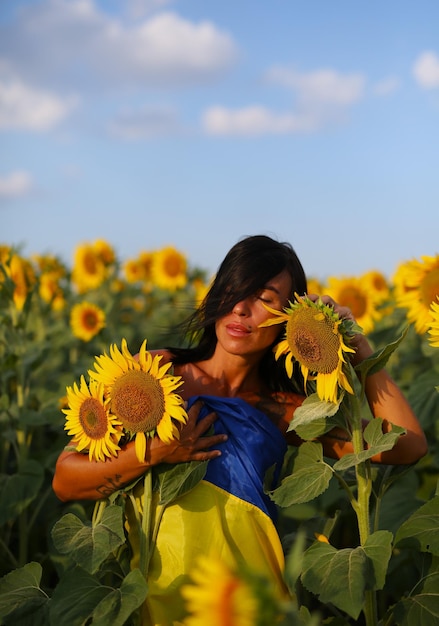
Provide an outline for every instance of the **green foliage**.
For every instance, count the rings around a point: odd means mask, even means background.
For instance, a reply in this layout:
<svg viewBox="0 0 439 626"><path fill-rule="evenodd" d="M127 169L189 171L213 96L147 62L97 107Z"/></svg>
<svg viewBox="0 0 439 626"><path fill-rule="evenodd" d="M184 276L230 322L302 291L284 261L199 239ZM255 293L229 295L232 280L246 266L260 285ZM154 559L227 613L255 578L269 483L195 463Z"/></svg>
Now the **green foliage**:
<svg viewBox="0 0 439 626"><path fill-rule="evenodd" d="M7 272L7 262L0 266L0 623L5 626L48 626L55 625L134 626L148 590L144 576L139 569L130 570L130 555L124 530L124 494L116 494L106 502L65 504L57 500L51 486L56 459L68 441L61 409L65 389L92 365L93 358L124 337L133 353L147 337L149 349L182 343L179 324L193 311L196 293L191 279L205 276L201 270L192 270L186 287L173 292L125 282L120 289L113 288L114 272L97 288L80 295L76 290L67 267L60 282L66 307L58 310L40 296L40 276L30 285L21 309L14 300L15 284ZM370 463L371 456L392 448L403 431L397 427L383 434L380 419L372 420L363 433L368 447L334 462L324 458L321 444L312 440L336 426L346 426L342 394L339 404L322 403L312 394L295 414L293 428L305 442L290 454L282 483L268 495L279 505L279 526L287 550L285 576L294 601L283 606L283 616L279 624L315 626L325 623L334 626L372 621L361 613L375 602L376 624L394 626L439 625L439 498L437 487L439 472L439 351L408 326L402 310L393 309L368 336L377 351L355 370L361 382L385 365L407 396L428 437L429 454L414 467L378 467ZM177 466L157 466L152 475L159 508L164 508L203 479L206 463L190 463ZM88 343L74 337L68 316L73 305L86 299L104 309L107 325ZM368 537L362 541L357 517L363 490L370 501ZM366 467L362 483L357 472Z"/></svg>

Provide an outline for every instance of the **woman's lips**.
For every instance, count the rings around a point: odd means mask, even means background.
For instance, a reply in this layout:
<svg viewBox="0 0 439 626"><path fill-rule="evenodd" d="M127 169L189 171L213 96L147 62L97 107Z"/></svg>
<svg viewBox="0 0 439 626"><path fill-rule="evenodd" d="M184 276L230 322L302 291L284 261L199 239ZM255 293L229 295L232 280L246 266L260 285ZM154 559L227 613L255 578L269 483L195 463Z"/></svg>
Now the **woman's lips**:
<svg viewBox="0 0 439 626"><path fill-rule="evenodd" d="M246 327L244 325L231 323L233 324L228 324L226 327L227 331L230 335L234 337L238 337L247 336L251 331Z"/></svg>

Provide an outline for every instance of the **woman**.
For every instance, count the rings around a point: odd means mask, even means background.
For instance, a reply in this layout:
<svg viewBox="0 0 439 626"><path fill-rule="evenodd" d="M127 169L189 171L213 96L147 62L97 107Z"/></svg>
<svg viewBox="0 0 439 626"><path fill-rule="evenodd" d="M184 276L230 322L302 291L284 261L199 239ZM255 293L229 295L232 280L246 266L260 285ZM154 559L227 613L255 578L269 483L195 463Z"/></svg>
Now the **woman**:
<svg viewBox="0 0 439 626"><path fill-rule="evenodd" d="M295 410L303 401L303 384L297 376L290 381L282 363L275 360L272 349L284 332L283 325L259 326L271 316L264 305L280 311L294 300L294 293L305 294L307 289L304 271L292 247L265 236L252 236L239 241L226 256L203 304L189 321L188 331L200 339L190 348L161 350L162 363L172 361L175 375L180 376L184 383L180 393L188 403L189 422L181 429L181 439L165 445L155 438L149 441L146 463L137 461L133 442L126 445L117 457L102 463L90 463L87 455L65 450L59 457L53 483L54 490L61 500L102 498L125 485L156 464L200 460L209 460L206 476L195 488L167 508L163 517L148 576L149 591L144 624L178 624L185 612L179 593L197 554L210 552L219 555L229 564L242 560L266 575L280 594L286 592L283 581L284 558L275 525L275 510L264 492L263 483L267 471L274 466L279 470L288 444L301 444L294 431L286 433ZM394 464L411 464L427 453L427 444L417 419L396 385L385 370L368 377L366 392L372 415L383 418L383 428L390 429L392 422L407 430L392 449L374 457L373 461ZM352 451L352 444L339 432L333 431L321 438L325 454L337 458ZM355 349L352 360L355 365L373 352L364 335L355 335L351 344ZM322 300L333 307L340 317L353 319L351 311L323 295ZM213 424L214 433L206 434ZM134 549L133 567L137 557Z"/></svg>

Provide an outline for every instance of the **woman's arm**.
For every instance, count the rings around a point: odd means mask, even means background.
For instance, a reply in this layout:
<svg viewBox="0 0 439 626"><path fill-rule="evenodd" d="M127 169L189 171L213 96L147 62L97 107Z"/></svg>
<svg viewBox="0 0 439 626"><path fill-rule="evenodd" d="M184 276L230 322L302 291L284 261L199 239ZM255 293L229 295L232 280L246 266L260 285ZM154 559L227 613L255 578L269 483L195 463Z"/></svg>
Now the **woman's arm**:
<svg viewBox="0 0 439 626"><path fill-rule="evenodd" d="M156 437L148 439L146 459L142 464L136 457L134 442L130 442L120 450L117 457L108 458L105 462L90 461L87 454L66 450L61 453L57 461L52 485L55 493L60 500L65 501L86 499L95 500L102 499L121 488L142 474L149 468L160 463L177 463L195 460L204 461L221 455L221 450L209 448L219 445L228 438L224 435L203 436L217 419L215 413L211 413L197 423L200 404L196 403L188 412L188 423L181 428L180 439L166 444Z"/></svg>

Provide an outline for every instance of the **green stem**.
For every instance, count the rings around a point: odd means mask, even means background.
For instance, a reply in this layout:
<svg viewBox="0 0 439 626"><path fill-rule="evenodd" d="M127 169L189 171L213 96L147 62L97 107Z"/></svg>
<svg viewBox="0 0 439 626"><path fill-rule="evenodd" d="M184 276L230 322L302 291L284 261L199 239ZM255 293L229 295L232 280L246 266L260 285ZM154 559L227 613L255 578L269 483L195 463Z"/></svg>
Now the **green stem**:
<svg viewBox="0 0 439 626"><path fill-rule="evenodd" d="M357 518L360 542L360 546L364 546L370 534L370 497L372 490L372 483L370 469L370 462L368 460L359 462L356 466L357 499L352 501L352 505L355 511ZM361 454L364 450L363 433L361 413L361 405L358 395L349 395L349 401L351 411L352 441L355 456ZM365 617L366 626L376 626L378 622L377 619L376 594L374 590L366 590L365 595L364 606L363 610Z"/></svg>
<svg viewBox="0 0 439 626"><path fill-rule="evenodd" d="M142 518L141 522L140 545L139 566L141 571L147 579L148 569L151 552L150 540L151 528L152 500L152 471L148 470L145 474L144 481L144 489Z"/></svg>

